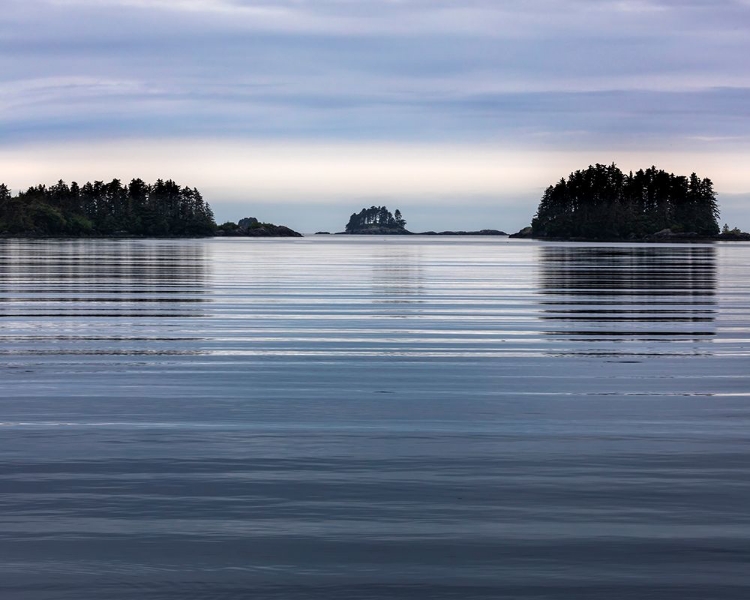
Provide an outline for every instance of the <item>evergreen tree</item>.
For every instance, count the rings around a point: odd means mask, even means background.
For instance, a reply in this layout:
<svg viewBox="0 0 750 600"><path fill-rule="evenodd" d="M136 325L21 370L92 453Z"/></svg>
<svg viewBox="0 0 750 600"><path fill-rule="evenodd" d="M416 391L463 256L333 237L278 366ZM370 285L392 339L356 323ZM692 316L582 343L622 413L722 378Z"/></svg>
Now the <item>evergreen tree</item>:
<svg viewBox="0 0 750 600"><path fill-rule="evenodd" d="M396 224L400 227L405 227L406 223L406 222L402 217L402 215L399 209L396 209L394 213L394 217Z"/></svg>

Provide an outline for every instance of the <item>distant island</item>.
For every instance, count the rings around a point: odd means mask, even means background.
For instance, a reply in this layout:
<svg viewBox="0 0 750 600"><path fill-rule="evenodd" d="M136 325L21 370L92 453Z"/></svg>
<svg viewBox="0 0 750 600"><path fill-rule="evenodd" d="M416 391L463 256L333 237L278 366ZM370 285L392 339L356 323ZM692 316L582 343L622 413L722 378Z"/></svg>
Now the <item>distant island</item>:
<svg viewBox="0 0 750 600"><path fill-rule="evenodd" d="M248 217L240 220L238 223L231 222L227 222L217 227L216 236L239 237L303 237L301 234L285 226L276 225L269 223L264 223L253 217Z"/></svg>
<svg viewBox="0 0 750 600"><path fill-rule="evenodd" d="M52 186L38 185L13 196L6 184L0 184L0 235L7 237L203 237L215 236L252 237L302 237L299 233L286 227L260 222L251 216L236 223L229 222L217 227L211 208L196 188L183 187L171 180L158 180L151 185L138 178L125 185L117 178L108 183L97 181L80 186L74 182L69 185L62 181Z"/></svg>
<svg viewBox="0 0 750 600"><path fill-rule="evenodd" d="M384 206L381 207L373 206L369 208L364 208L358 213L353 213L350 218L343 233L347 234L370 235L409 235L413 233L405 229L406 222L402 217L400 210L396 209L393 214Z"/></svg>
<svg viewBox="0 0 750 600"><path fill-rule="evenodd" d="M545 190L531 225L510 237L529 237L545 239L595 241L663 241L727 239L750 239L750 235L727 227L720 233L718 222L719 211L712 181L707 178L701 179L694 173L688 177L675 175L654 167L625 174L614 164L608 166L598 164L576 171Z"/></svg>
<svg viewBox="0 0 750 600"><path fill-rule="evenodd" d="M405 229L406 221L398 209L392 214L386 206L373 206L369 208L364 208L358 213L352 214L342 234L371 235L417 235L440 236L463 236L470 235L474 236L497 235L504 236L508 233L493 229L484 229L476 231L447 231L437 232L433 231L414 233ZM319 236L328 232L318 232Z"/></svg>

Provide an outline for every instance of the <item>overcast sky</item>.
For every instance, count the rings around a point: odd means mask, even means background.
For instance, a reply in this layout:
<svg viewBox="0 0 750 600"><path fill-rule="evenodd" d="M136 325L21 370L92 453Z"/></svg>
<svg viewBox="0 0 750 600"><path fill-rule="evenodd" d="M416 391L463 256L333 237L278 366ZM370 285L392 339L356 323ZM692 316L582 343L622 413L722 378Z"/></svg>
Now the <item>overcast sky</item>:
<svg viewBox="0 0 750 600"><path fill-rule="evenodd" d="M543 188L571 171L595 162L616 163L625 170L655 165L680 174L698 173L715 181L724 220L750 230L750 0L609 1L605 0L80 0L3 0L0 12L0 179L14 189L58 180L168 178L201 189L221 221L251 215L306 231L341 229L351 213L371 203L399 207L413 230L493 227L516 230L529 222Z"/></svg>

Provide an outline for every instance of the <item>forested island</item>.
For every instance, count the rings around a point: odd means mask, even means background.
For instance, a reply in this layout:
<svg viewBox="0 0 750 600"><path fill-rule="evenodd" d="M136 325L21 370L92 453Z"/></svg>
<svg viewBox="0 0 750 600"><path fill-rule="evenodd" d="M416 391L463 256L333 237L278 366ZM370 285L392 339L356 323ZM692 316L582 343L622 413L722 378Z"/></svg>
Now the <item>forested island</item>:
<svg viewBox="0 0 750 600"><path fill-rule="evenodd" d="M608 166L598 164L576 171L545 190L530 227L511 237L528 237L570 240L646 240L715 239L742 239L742 232L726 228L720 234L718 222L719 211L712 181L707 178L700 179L694 172L689 177L676 175L654 167L625 174L614 164Z"/></svg>
<svg viewBox="0 0 750 600"><path fill-rule="evenodd" d="M50 187L43 185L32 187L13 196L5 184L0 184L0 235L20 237L119 237L124 236L147 237L195 237L216 235L239 237L300 237L300 234L286 227L261 222L251 217L217 226L211 208L196 188L181 186L171 180L157 180L153 185L136 178L126 185L117 178L108 183L97 181L80 186L74 182L69 185L62 181Z"/></svg>
<svg viewBox="0 0 750 600"><path fill-rule="evenodd" d="M345 228L345 234L404 234L408 235L412 233L405 229L406 222L402 216L400 210L396 209L393 214L384 206L373 206L369 208L364 208L358 213L353 213L350 218Z"/></svg>
<svg viewBox="0 0 750 600"><path fill-rule="evenodd" d="M0 233L15 235L59 236L99 236L123 235L148 236L213 236L216 226L212 210L195 188L183 187L170 180L157 180L153 185L136 178L125 186L118 178L108 183L97 181L80 186L75 182L69 185L62 181L50 187L39 185L13 196L5 184L0 184Z"/></svg>

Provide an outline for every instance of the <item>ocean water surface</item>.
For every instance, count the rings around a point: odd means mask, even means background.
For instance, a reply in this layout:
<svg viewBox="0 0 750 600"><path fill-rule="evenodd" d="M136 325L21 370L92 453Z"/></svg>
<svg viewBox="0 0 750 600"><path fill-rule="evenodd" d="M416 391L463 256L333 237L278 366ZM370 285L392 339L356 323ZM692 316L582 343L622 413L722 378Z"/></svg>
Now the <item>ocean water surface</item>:
<svg viewBox="0 0 750 600"><path fill-rule="evenodd" d="M750 599L750 244L677 245L541 243L503 238L450 238L320 236L301 239L0 241L0 599L25 600L305 598Z"/></svg>

